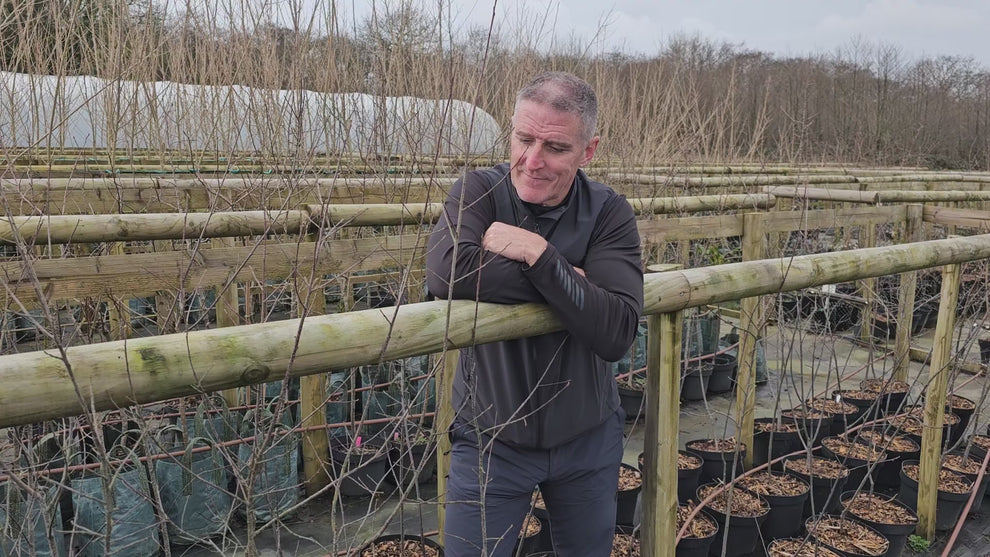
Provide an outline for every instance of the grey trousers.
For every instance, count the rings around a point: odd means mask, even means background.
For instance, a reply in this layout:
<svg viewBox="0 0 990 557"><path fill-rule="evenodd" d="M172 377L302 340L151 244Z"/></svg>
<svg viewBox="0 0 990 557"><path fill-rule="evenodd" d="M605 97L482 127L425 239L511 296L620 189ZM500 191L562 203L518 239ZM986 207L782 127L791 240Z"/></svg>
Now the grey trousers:
<svg viewBox="0 0 990 557"><path fill-rule="evenodd" d="M624 413L619 408L614 415L579 438L552 449L527 449L510 446L483 435L481 444L472 426L455 422L450 433L452 443L450 473L447 484L444 544L446 557L506 557L511 555L535 488L539 486L549 514L554 549L559 557L608 557L611 552L615 524L618 475L623 449Z"/></svg>

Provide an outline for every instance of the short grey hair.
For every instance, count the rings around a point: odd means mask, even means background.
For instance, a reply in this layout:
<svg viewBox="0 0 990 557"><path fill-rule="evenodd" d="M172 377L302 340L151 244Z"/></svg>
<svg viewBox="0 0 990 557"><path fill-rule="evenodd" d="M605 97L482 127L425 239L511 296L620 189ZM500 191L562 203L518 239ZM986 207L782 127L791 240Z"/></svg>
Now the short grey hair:
<svg viewBox="0 0 990 557"><path fill-rule="evenodd" d="M582 120L582 139L589 142L594 135L597 124L598 110L597 98L593 88L584 80L570 73L555 71L540 73L518 91L516 97L516 109L520 101L526 100L550 106L557 111L576 114Z"/></svg>

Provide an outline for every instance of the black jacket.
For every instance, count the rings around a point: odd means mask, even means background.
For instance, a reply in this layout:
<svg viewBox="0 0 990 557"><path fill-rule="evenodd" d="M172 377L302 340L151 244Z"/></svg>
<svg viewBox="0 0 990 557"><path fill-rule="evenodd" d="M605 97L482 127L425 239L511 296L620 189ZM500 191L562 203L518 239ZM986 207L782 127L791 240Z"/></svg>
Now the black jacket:
<svg viewBox="0 0 990 557"><path fill-rule="evenodd" d="M565 203L537 216L519 199L511 183L508 164L469 173L452 187L427 247L427 286L435 297L510 304L531 302L548 304L565 328L562 332L462 348L452 395L457 419L480 426L484 433L516 446L548 449L571 440L612 416L619 404L615 381L605 363L621 359L634 339L643 304L643 281L640 242L633 211L625 198L604 185L590 180L579 170ZM549 242L548 248L532 267L482 249L482 236L495 220L540 233ZM584 269L587 279L577 274L573 266ZM459 234L457 207L462 206ZM455 246L457 261L452 268Z"/></svg>

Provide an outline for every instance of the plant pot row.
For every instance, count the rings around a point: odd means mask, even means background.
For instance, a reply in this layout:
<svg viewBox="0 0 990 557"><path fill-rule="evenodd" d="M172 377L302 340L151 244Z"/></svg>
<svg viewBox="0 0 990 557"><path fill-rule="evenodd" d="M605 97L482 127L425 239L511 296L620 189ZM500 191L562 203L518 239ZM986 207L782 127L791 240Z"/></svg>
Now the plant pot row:
<svg viewBox="0 0 990 557"><path fill-rule="evenodd" d="M436 471L436 442L430 432L417 430L402 436L397 436L385 443L376 438L363 443L334 437L330 443L330 462L334 475L340 479L337 488L341 495L351 497L367 496L391 486L403 486L412 481L422 484L432 479Z"/></svg>
<svg viewBox="0 0 990 557"><path fill-rule="evenodd" d="M687 401L703 400L709 394L719 394L729 392L734 388L737 367L735 354L721 353L702 359L685 362L682 367L681 388L680 397ZM645 417L645 392L646 376L640 372L616 381L621 406L625 412L627 421L635 421Z"/></svg>

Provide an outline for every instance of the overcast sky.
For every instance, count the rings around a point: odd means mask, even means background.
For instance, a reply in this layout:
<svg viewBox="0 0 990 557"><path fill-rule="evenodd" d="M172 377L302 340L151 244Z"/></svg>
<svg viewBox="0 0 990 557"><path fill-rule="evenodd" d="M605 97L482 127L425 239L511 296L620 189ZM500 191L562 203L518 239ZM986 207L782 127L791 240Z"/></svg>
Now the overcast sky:
<svg viewBox="0 0 990 557"><path fill-rule="evenodd" d="M830 52L851 45L854 39L897 46L906 58L915 59L926 56L953 55L972 57L984 68L990 69L990 0L497 0L451 0L451 12L458 24L468 26L487 25L495 6L496 22L504 33L520 26L520 12L526 12L523 21L531 23L544 13L558 37L575 36L589 38L605 23L605 36L596 51L623 50L632 53L652 54L673 35L697 34L706 39L729 42L784 57ZM344 0L357 14L366 14L372 0ZM420 0L423 6L436 7L436 0Z"/></svg>

